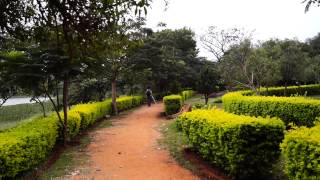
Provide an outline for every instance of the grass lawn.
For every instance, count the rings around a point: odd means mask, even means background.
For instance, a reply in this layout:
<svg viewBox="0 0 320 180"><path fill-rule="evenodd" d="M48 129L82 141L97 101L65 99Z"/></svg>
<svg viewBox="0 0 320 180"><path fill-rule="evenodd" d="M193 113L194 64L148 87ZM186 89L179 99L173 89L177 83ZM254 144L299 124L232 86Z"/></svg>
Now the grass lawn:
<svg viewBox="0 0 320 180"><path fill-rule="evenodd" d="M29 120L33 117L36 116L40 116L43 114L41 106L38 104L34 103L32 104L23 104L8 106L4 106L0 108L0 131L9 128L16 126L19 123L24 122ZM51 112L53 109L51 102L46 102L44 103L45 109L47 114Z"/></svg>
<svg viewBox="0 0 320 180"><path fill-rule="evenodd" d="M201 95L197 95L193 97L190 97L192 98L186 100L185 103L193 105L198 104L205 104L205 101L203 96ZM221 97L218 97L214 98L209 98L208 104L211 104L217 106L219 108L223 108L222 102L221 101Z"/></svg>

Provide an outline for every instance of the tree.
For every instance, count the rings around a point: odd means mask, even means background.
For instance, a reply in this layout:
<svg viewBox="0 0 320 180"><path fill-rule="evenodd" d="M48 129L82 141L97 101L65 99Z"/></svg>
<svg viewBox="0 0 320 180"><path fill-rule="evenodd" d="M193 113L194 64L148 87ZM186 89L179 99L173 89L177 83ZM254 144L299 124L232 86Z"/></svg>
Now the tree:
<svg viewBox="0 0 320 180"><path fill-rule="evenodd" d="M0 21L0 28L4 34L8 34L17 35L20 29L27 30L33 30L36 32L30 35L42 34L34 38L40 43L45 44L49 47L47 42L56 42L54 47L60 48L65 52L64 65L67 67L63 73L63 112L64 116L63 127L63 134L65 145L67 134L68 102L68 98L70 82L70 74L72 70L72 66L75 62L79 62L89 55L87 51L88 47L92 45L95 39L95 35L103 31L108 32L114 32L114 28L118 21L126 19L131 10L135 9L136 14L146 11L146 7L150 5L147 0L116 0L112 1L92 0L76 0L72 1L62 0L56 0L18 1L4 1L1 6L0 17L6 21ZM45 38L53 36L42 36L47 33L55 35L57 41L51 41ZM5 17L9 17L8 21ZM16 15L15 17L10 17Z"/></svg>
<svg viewBox="0 0 320 180"><path fill-rule="evenodd" d="M299 42L300 41L292 40L285 40L280 43L281 49L281 54L280 58L281 66L281 72L282 80L281 80L285 87L284 95L287 96L286 92L288 84L295 84L300 81L301 83L303 80L303 71L307 57L307 53L303 49L304 44Z"/></svg>
<svg viewBox="0 0 320 180"><path fill-rule="evenodd" d="M197 57L198 51L196 48L196 42L194 39L194 33L189 29L184 28L182 29L172 30L168 29L153 33L151 36L147 36L142 47L139 48L133 55L129 57L129 63L136 72L144 72L145 80L150 83L147 85L154 85L155 92L162 93L177 93L183 88L196 88L196 83L199 76L198 72L202 66L203 62Z"/></svg>
<svg viewBox="0 0 320 180"><path fill-rule="evenodd" d="M308 12L311 6L314 5L318 6L319 8L320 4L320 0L304 0L303 3L306 3L305 12Z"/></svg>
<svg viewBox="0 0 320 180"><path fill-rule="evenodd" d="M246 38L248 38L248 36L241 30L237 28L225 29L220 29L215 26L210 26L205 34L200 37L201 42L204 48L208 50L211 54L212 53L215 58L215 60L219 62L222 58L223 56L233 45L238 44Z"/></svg>
<svg viewBox="0 0 320 180"><path fill-rule="evenodd" d="M208 104L209 96L209 95L215 91L219 90L218 89L217 84L218 86L219 77L217 73L217 71L216 73L212 67L205 66L207 67L203 67L203 68L200 73L200 77L198 87L198 92L203 94L205 99L205 104Z"/></svg>

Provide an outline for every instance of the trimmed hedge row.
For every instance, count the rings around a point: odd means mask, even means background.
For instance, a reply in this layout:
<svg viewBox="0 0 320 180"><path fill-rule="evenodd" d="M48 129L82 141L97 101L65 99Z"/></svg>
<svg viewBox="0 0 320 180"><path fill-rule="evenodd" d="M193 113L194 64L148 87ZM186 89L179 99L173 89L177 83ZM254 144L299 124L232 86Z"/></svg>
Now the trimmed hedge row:
<svg viewBox="0 0 320 180"><path fill-rule="evenodd" d="M165 96L163 99L164 104L165 108L165 111L166 115L171 115L179 112L182 107L183 103L182 96L178 95L168 95L170 96Z"/></svg>
<svg viewBox="0 0 320 180"><path fill-rule="evenodd" d="M163 100L165 107L165 112L167 115L171 115L179 112L183 105L183 102L188 99L194 95L194 91L192 90L181 91L181 95L173 95L165 96L163 99Z"/></svg>
<svg viewBox="0 0 320 180"><path fill-rule="evenodd" d="M188 99L194 95L194 91L192 90L184 90L186 91L182 91L181 94L183 101L187 100Z"/></svg>
<svg viewBox="0 0 320 180"><path fill-rule="evenodd" d="M286 124L293 123L299 126L303 125L306 126L313 126L316 119L316 117L320 116L320 100L302 97L287 97L265 96L249 96L254 93L251 91L238 91L234 92L228 93L222 97L223 105L225 110L237 114L242 114L246 115L267 117L268 116L281 118ZM299 86L288 87L288 92L297 93L297 88L301 92L308 91L309 94L315 94L320 93L320 85ZM269 94L273 93L274 94L279 95L284 89L284 87L280 87L276 88L269 88ZM264 93L266 89L262 89L262 93Z"/></svg>
<svg viewBox="0 0 320 180"><path fill-rule="evenodd" d="M28 123L22 124L14 128L12 128L0 133L0 179L7 177L14 177L18 174L34 167L44 161L47 156L52 150L58 138L61 138L61 131L62 126L55 113L45 118L37 118ZM111 114L111 100L107 99L106 101L86 104L80 104L73 107L68 114L68 137L71 138L77 135L82 130L93 124L97 119L101 118L107 114ZM120 112L142 104L142 96L134 96L132 97L121 97L117 99L117 105Z"/></svg>
<svg viewBox="0 0 320 180"><path fill-rule="evenodd" d="M286 134L283 143L281 144L281 148L286 160L286 165L285 169L290 179L299 180L316 180L320 179L320 125L315 127L311 128L302 127L291 131Z"/></svg>
<svg viewBox="0 0 320 180"><path fill-rule="evenodd" d="M177 122L178 129L181 129L188 138L192 146L206 159L211 163L220 167L232 176L238 178L244 178L251 177L271 166L273 161L277 159L280 153L279 145L283 138L283 133L285 128L284 124L281 120L274 118L258 118L228 113L218 109L214 109L212 110L193 110L195 111L185 113L178 117Z"/></svg>

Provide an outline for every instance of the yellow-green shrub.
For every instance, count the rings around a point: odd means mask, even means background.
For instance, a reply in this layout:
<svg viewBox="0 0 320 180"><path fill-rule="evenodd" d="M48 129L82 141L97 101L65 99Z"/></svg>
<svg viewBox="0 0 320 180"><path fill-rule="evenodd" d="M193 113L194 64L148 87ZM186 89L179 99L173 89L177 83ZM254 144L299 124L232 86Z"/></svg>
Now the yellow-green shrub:
<svg viewBox="0 0 320 180"><path fill-rule="evenodd" d="M287 124L292 122L293 123L300 126L300 125L313 126L315 121L316 117L320 116L320 100L302 97L287 97L265 96L252 96L253 92L251 91L240 91L228 93L222 97L223 106L226 111L238 114L242 114L254 116L261 116L265 117L269 116L274 117L279 117ZM318 92L319 85L310 85L308 86L299 86L301 92L303 87L310 92L314 93ZM283 91L283 86L278 88L269 88L269 95L272 91L273 93ZM293 87L288 87L289 92L296 92L297 87L295 86ZM264 93L265 89L261 92Z"/></svg>
<svg viewBox="0 0 320 180"><path fill-rule="evenodd" d="M220 167L233 177L240 178L247 178L262 172L274 162L278 157L280 153L279 145L283 138L284 124L281 120L274 118L259 118L233 114L225 112L222 110L214 109L212 110L193 110L195 111L185 113L178 117L177 122L178 129L181 129L188 138L191 145L206 159L211 163Z"/></svg>
<svg viewBox="0 0 320 180"><path fill-rule="evenodd" d="M183 96L177 95L171 95L169 96L165 96L163 99L164 104L165 108L165 112L167 115L171 115L179 112L183 104L182 97Z"/></svg>
<svg viewBox="0 0 320 180"><path fill-rule="evenodd" d="M184 90L186 91L182 91L181 94L183 101L187 100L188 99L194 95L194 91L192 90Z"/></svg>
<svg viewBox="0 0 320 180"><path fill-rule="evenodd" d="M285 134L285 138L282 144L281 143L281 148L286 160L286 172L290 179L299 180L316 180L320 179L320 125L315 127L311 128L302 127L291 131Z"/></svg>
<svg viewBox="0 0 320 180"><path fill-rule="evenodd" d="M53 114L45 118L37 118L29 122L3 132L0 132L0 178L13 177L20 173L28 170L36 166L45 160L46 156L51 152L59 136L62 137L62 127L63 127L56 114ZM111 114L111 99L104 100L106 101L78 105L74 106L68 113L68 119L67 123L68 129L68 139L72 138L80 132L80 129L84 129L95 122L97 119L101 118L107 114ZM120 110L125 110L141 104L142 100L142 96L136 96L132 97L122 97L117 100ZM63 118L63 112L59 113Z"/></svg>
<svg viewBox="0 0 320 180"><path fill-rule="evenodd" d="M46 156L51 152L56 142L58 135L58 120L54 115L44 118L39 118L35 119L31 122L20 125L16 127L0 133L0 179L7 177L13 177L20 173L28 170L32 168L45 160Z"/></svg>

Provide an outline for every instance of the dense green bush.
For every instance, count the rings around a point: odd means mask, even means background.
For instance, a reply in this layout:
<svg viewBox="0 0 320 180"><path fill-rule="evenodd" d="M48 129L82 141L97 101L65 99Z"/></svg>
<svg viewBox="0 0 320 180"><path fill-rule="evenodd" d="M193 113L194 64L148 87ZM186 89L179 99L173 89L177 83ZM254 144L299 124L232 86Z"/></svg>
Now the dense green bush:
<svg viewBox="0 0 320 180"><path fill-rule="evenodd" d="M298 128L297 130L293 130L285 134L285 138L282 144L281 143L281 148L286 160L286 172L290 179L301 180L316 180L320 179L320 125L309 129L305 127Z"/></svg>
<svg viewBox="0 0 320 180"><path fill-rule="evenodd" d="M177 95L171 95L169 96L165 96L163 99L164 104L165 108L165 112L167 115L171 115L179 112L183 104L182 97L183 96Z"/></svg>
<svg viewBox="0 0 320 180"><path fill-rule="evenodd" d="M30 169L42 162L51 151L55 144L58 136L58 119L52 115L45 118L40 118L36 119L31 122L23 124L11 129L9 129L4 132L0 133L0 179L6 177L13 177L19 173Z"/></svg>
<svg viewBox="0 0 320 180"><path fill-rule="evenodd" d="M251 91L239 91L237 92L232 92L224 95L222 99L224 108L226 111L238 114L242 114L254 116L261 116L266 117L268 116L281 118L286 124L291 123L298 125L313 126L316 119L316 117L320 116L320 100L302 97L287 97L265 96L252 96L253 92ZM292 93L297 93L297 88L299 88L301 92L303 92L302 88L305 88L305 90L313 94L317 94L319 90L320 86L318 85L307 85L309 86L292 87L288 87L288 91ZM269 94L273 93L277 95L284 91L282 86L278 88L269 88ZM262 89L262 93L264 93L266 89Z"/></svg>
<svg viewBox="0 0 320 180"><path fill-rule="evenodd" d="M211 163L222 168L230 175L237 178L246 178L258 175L271 165L278 157L280 153L279 145L283 138L284 124L281 120L274 118L258 118L228 113L218 109L214 109L210 110L193 110L195 111L185 113L178 117L177 122L178 129L181 129L188 138L191 145L206 159Z"/></svg>
<svg viewBox="0 0 320 180"><path fill-rule="evenodd" d="M188 99L194 95L194 91L192 90L186 90L181 92L181 95L173 95L165 96L163 99L164 104L165 108L165 112L167 115L171 115L179 112L183 105L183 102Z"/></svg>
<svg viewBox="0 0 320 180"><path fill-rule="evenodd" d="M320 84L313 84L311 85L292 86L287 87L286 91L286 95L289 96L297 94L302 95L319 95L320 93ZM277 96L284 96L285 88L286 87L273 87L271 88L267 88L269 89L263 88L261 89L261 93L262 95Z"/></svg>
<svg viewBox="0 0 320 180"><path fill-rule="evenodd" d="M194 91L192 90L184 90L186 91L182 91L181 94L183 101L187 100L188 99L194 95Z"/></svg>
<svg viewBox="0 0 320 180"><path fill-rule="evenodd" d="M56 142L58 137L62 138L62 125L59 121L56 114L53 114L48 117L35 119L30 122L26 123L0 133L0 179L6 177L13 177L22 172L30 169L41 163L52 150ZM85 129L92 124L98 119L101 118L107 114L111 114L111 99L104 100L106 101L84 104L80 104L73 107L68 113L68 138L72 138L78 134L81 129ZM142 103L142 96L135 96L131 97L127 96L128 97L121 97L117 99L119 111L127 110ZM62 117L63 113L60 113Z"/></svg>

